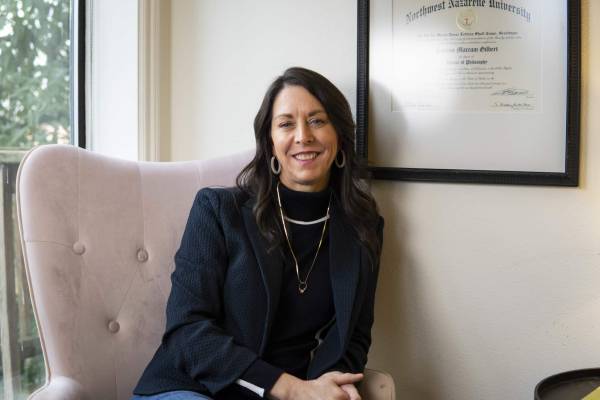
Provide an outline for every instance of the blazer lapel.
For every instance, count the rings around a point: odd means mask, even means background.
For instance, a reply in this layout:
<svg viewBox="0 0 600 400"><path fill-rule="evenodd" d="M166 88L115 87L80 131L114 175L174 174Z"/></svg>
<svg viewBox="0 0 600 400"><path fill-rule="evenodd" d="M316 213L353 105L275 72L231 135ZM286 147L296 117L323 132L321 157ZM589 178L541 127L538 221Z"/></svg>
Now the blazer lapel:
<svg viewBox="0 0 600 400"><path fill-rule="evenodd" d="M332 205L329 232L329 246L330 274L335 311L336 323L331 327L324 340L315 353L307 373L309 379L315 379L343 356L342 352L346 347L349 337L349 327L353 309L361 264L360 259L361 250L353 229L346 220L334 193L334 201Z"/></svg>
<svg viewBox="0 0 600 400"><path fill-rule="evenodd" d="M353 307L360 269L360 246L355 236L353 228L347 222L341 209L337 199L334 194L335 201L332 208L330 229L329 236L329 243L330 271L337 325L339 335L340 345L342 349L345 347Z"/></svg>
<svg viewBox="0 0 600 400"><path fill-rule="evenodd" d="M246 230L260 269L267 296L267 311L262 339L260 349L260 355L264 354L270 330L277 308L281 286L283 266L283 260L279 252L275 249L272 254L266 251L268 244L260 232L256 223L252 210L252 206L253 198L246 202L242 208L242 213Z"/></svg>

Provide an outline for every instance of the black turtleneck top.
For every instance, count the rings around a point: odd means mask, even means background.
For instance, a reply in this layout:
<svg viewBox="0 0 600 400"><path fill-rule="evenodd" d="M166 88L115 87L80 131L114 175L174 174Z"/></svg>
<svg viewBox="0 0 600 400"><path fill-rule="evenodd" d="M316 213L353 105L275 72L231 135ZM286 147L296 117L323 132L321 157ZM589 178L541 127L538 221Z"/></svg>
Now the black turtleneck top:
<svg viewBox="0 0 600 400"><path fill-rule="evenodd" d="M280 297L265 354L253 363L238 381L240 385L252 388L254 393L268 392L282 373L287 372L304 380L313 354L334 321L335 313L329 269L329 220L327 225L321 246L307 282L307 288L303 294L299 292L299 284L294 261L287 242L284 243L285 262ZM313 221L325 216L330 200L330 189L318 192L301 192L292 190L280 184L281 201L284 215L294 220ZM308 225L303 225L285 221L293 251L298 261L300 277L305 280L315 256L323 230L324 222Z"/></svg>

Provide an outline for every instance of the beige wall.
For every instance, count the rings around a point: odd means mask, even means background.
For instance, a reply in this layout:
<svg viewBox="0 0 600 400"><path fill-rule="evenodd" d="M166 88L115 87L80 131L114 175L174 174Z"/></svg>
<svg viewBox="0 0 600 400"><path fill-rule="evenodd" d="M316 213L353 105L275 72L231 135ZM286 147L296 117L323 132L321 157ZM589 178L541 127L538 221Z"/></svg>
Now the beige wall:
<svg viewBox="0 0 600 400"><path fill-rule="evenodd" d="M356 14L355 7L346 0L307 0L299 1L263 0L259 1L247 0L172 0L171 16L171 87L172 91L171 114L171 156L175 161L225 155L239 149L247 149L254 145L252 122L268 84L288 66L299 65L318 70L327 76L333 76L350 100L355 98L355 34Z"/></svg>
<svg viewBox="0 0 600 400"><path fill-rule="evenodd" d="M401 400L499 400L532 398L534 385L546 375L573 368L599 367L600 359L600 157L600 118L600 82L600 24L600 2L583 0L583 54L581 184L579 188L416 183L375 181L372 187L386 221L384 253L377 300L374 339L369 366L393 373ZM355 98L356 18L355 1L340 0L280 1L171 0L170 18L170 97L164 110L170 122L163 139L170 144L170 160L204 159L253 146L252 120L268 83L287 66L298 64L321 71L341 88L352 104Z"/></svg>

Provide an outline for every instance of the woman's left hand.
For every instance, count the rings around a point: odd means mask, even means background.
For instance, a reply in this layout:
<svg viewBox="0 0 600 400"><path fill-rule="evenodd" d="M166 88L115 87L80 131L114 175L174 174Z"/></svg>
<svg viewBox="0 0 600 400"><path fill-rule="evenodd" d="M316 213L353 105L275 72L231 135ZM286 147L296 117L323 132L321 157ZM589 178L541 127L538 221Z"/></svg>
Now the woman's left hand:
<svg viewBox="0 0 600 400"><path fill-rule="evenodd" d="M348 395L349 396L349 400L361 400L361 396L359 395L358 391L355 386L356 385L349 383L351 384L345 384L340 386L341 389L345 391Z"/></svg>

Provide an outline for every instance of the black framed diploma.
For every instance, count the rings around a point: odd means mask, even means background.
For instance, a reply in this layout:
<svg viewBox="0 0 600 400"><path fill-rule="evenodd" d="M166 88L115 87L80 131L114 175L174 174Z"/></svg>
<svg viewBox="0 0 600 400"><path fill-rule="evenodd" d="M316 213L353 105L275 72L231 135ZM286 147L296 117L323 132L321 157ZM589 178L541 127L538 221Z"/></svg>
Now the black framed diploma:
<svg viewBox="0 0 600 400"><path fill-rule="evenodd" d="M580 0L358 0L357 153L366 160L374 178L400 180L578 186L579 169L580 49Z"/></svg>

